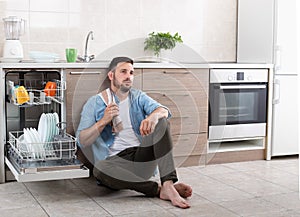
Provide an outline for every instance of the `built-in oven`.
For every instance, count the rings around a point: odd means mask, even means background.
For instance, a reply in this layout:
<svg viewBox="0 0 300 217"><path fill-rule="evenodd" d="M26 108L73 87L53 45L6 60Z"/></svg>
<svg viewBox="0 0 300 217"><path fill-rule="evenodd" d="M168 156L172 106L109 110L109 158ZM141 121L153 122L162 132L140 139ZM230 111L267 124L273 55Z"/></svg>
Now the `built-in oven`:
<svg viewBox="0 0 300 217"><path fill-rule="evenodd" d="M263 137L266 135L267 110L268 82L268 70L264 69L210 69L209 102L209 140L221 140L242 138Z"/></svg>

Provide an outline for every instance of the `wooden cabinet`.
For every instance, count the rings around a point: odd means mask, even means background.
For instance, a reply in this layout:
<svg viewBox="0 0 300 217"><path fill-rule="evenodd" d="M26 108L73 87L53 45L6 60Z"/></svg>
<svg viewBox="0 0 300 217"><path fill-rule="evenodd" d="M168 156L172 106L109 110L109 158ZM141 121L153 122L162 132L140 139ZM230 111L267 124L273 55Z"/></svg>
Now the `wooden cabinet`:
<svg viewBox="0 0 300 217"><path fill-rule="evenodd" d="M143 69L143 91L154 90L164 90L189 91L199 91L201 90L207 93L208 89L207 90L208 84L208 69Z"/></svg>
<svg viewBox="0 0 300 217"><path fill-rule="evenodd" d="M174 154L176 166L187 166L204 164L207 151L208 108L208 69L195 69L191 70L185 69L135 69L134 87L145 91L148 95L169 108L172 114L172 118L170 119L172 136L174 148ZM66 99L67 121L68 125L67 132L74 135L80 120L80 114L83 106L89 97L96 94L101 90L109 86L106 80L106 69L68 69L65 71L67 80L67 95Z"/></svg>
<svg viewBox="0 0 300 217"><path fill-rule="evenodd" d="M172 118L170 119L172 140L173 139L174 150L173 150L176 166L188 166L204 164L207 151L208 110L208 69L143 69L142 79L142 89L151 97L169 108L172 114Z"/></svg>
<svg viewBox="0 0 300 217"><path fill-rule="evenodd" d="M193 133L203 133L207 132L208 119L207 116L208 111L207 102L207 96L200 97L203 95L203 91L146 91L147 94L157 101L169 108L172 114L171 122L172 126L172 134Z"/></svg>
<svg viewBox="0 0 300 217"><path fill-rule="evenodd" d="M90 70L80 69L67 69L66 72L67 85L66 98L66 117L68 125L67 128L67 132L71 134L71 135L75 135L75 131L79 123L80 119L80 114L83 106L88 98L98 93L101 85L105 80L106 76L105 69Z"/></svg>

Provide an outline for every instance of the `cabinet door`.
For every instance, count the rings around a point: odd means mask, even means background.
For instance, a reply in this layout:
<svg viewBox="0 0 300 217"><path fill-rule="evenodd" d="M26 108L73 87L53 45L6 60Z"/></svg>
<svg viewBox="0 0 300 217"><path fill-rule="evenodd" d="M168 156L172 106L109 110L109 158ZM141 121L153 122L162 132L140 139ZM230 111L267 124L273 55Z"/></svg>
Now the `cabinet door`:
<svg viewBox="0 0 300 217"><path fill-rule="evenodd" d="M182 156L199 155L205 155L207 151L207 135L206 133L202 133L200 134L187 134L175 135L171 138L173 138L173 155L176 157Z"/></svg>
<svg viewBox="0 0 300 217"><path fill-rule="evenodd" d="M173 142L173 154L176 167L183 166L194 166L203 165L205 164L207 149L207 133L202 133L200 134L188 134L176 135L172 136Z"/></svg>
<svg viewBox="0 0 300 217"><path fill-rule="evenodd" d="M171 123L171 132L174 136L175 134L198 133L207 132L208 110L208 69L143 69L143 90L150 96L170 109L172 114Z"/></svg>
<svg viewBox="0 0 300 217"><path fill-rule="evenodd" d="M170 128L174 146L173 153L176 166L187 166L204 165L206 160L207 146L208 107L208 69L143 69L143 90L151 97L163 105L167 106L170 110L172 114L172 118L170 120Z"/></svg>
<svg viewBox="0 0 300 217"><path fill-rule="evenodd" d="M279 99L273 107L273 120L272 143L272 156L289 155L294 154L298 154L298 109L297 98L298 100L297 76L275 76L275 98Z"/></svg>
<svg viewBox="0 0 300 217"><path fill-rule="evenodd" d="M170 110L172 117L170 120L171 126L171 131L172 135L181 134L194 133L198 133L207 132L208 126L208 99L206 95L203 91L191 91L187 92L183 91L175 91L163 90L161 91L147 91L148 95L163 105L167 106Z"/></svg>
<svg viewBox="0 0 300 217"><path fill-rule="evenodd" d="M208 87L208 69L143 69L143 91L154 90L166 90L187 91L203 91L207 93Z"/></svg>
<svg viewBox="0 0 300 217"><path fill-rule="evenodd" d="M74 135L80 120L80 114L83 106L88 99L92 96L98 93L101 85L105 86L106 84L104 83L106 76L105 69L90 70L78 69L66 70L67 82L66 110L67 128L67 132Z"/></svg>
<svg viewBox="0 0 300 217"><path fill-rule="evenodd" d="M274 0L238 0L238 24L237 47L237 62L242 63L272 63L273 57L273 42L274 4Z"/></svg>
<svg viewBox="0 0 300 217"><path fill-rule="evenodd" d="M275 40L275 66L276 74L297 74L297 45L296 47L297 39L297 23L297 9L296 5L298 0L292 0L286 1L280 0L276 0L276 11Z"/></svg>

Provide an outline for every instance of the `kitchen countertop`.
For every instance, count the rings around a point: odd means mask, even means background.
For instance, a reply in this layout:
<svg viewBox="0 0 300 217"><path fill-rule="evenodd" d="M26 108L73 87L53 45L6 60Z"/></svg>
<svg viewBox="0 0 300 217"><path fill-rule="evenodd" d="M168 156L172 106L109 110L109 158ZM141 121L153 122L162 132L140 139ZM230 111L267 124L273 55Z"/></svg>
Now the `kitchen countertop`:
<svg viewBox="0 0 300 217"><path fill-rule="evenodd" d="M273 68L273 64L266 64L260 63L256 64L252 63L199 63L176 63L172 62L168 63L167 62L153 63L147 63L139 62L134 64L134 68L190 68L188 69L197 68ZM89 63L68 63L64 62L46 63L36 63L32 62L16 63L0 63L0 68L38 68L62 68L62 69L66 68L70 69L71 68L107 68L109 63L105 61L96 61Z"/></svg>

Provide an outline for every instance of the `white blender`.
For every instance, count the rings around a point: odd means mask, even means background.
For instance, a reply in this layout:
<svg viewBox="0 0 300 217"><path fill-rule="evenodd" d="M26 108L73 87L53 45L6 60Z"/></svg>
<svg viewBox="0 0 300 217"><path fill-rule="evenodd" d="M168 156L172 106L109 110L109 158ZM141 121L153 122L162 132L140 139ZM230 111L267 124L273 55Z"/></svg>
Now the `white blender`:
<svg viewBox="0 0 300 217"><path fill-rule="evenodd" d="M25 33L25 20L17 17L15 16L10 16L6 18L3 18L4 24L4 30L6 39L4 44L2 61L5 62L18 62L23 59L23 48L21 43L19 39L19 37Z"/></svg>

